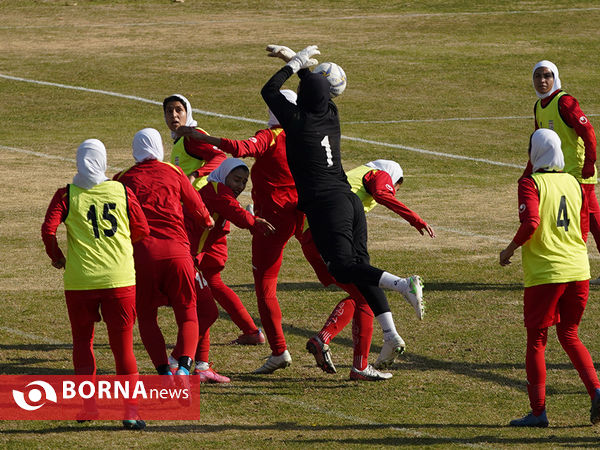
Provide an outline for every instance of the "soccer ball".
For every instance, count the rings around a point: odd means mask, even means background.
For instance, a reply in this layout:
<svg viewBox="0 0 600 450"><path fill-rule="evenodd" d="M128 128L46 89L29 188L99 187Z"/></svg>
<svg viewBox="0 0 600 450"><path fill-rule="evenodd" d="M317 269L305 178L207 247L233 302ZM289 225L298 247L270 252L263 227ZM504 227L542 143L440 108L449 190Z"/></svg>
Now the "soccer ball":
<svg viewBox="0 0 600 450"><path fill-rule="evenodd" d="M343 69L338 65L332 62L326 62L318 65L313 71L313 73L321 74L326 77L330 85L330 92L333 98L339 95L344 91L346 87L347 81L346 75Z"/></svg>

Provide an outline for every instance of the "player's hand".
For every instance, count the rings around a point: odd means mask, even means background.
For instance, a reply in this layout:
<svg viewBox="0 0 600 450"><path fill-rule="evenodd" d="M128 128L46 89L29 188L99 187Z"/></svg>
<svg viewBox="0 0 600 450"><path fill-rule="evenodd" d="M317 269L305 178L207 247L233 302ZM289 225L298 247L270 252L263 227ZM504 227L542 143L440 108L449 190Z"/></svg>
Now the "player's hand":
<svg viewBox="0 0 600 450"><path fill-rule="evenodd" d="M584 179L592 177L595 173L595 166L594 162L590 161L585 161L582 170L582 176Z"/></svg>
<svg viewBox="0 0 600 450"><path fill-rule="evenodd" d="M66 260L63 256L62 258L52 262L52 266L58 269L61 269L65 267L66 265Z"/></svg>
<svg viewBox="0 0 600 450"><path fill-rule="evenodd" d="M296 52L287 47L279 45L271 44L266 47L266 51L269 51L268 57L276 57L281 59L287 63L295 56Z"/></svg>
<svg viewBox="0 0 600 450"><path fill-rule="evenodd" d="M435 232L431 226L427 224L424 224L426 225L420 228L417 228L421 235L425 235L425 230L431 238L435 238L436 236Z"/></svg>
<svg viewBox="0 0 600 450"><path fill-rule="evenodd" d="M266 220L262 218L255 216L255 219L254 232L262 234L266 236L273 234L276 230L275 227Z"/></svg>
<svg viewBox="0 0 600 450"><path fill-rule="evenodd" d="M499 261L499 262L501 266L505 266L511 264L510 260L514 253L514 251L510 248L508 247L506 248L500 252Z"/></svg>
<svg viewBox="0 0 600 450"><path fill-rule="evenodd" d="M205 228L210 230L214 228L215 224L214 219L213 220L212 216L208 216L208 218L205 222Z"/></svg>
<svg viewBox="0 0 600 450"><path fill-rule="evenodd" d="M318 63L318 61L311 57L321 54L316 45L311 45L302 50L295 54L293 58L286 64L291 67L294 73L298 72L301 68L307 68L310 66Z"/></svg>
<svg viewBox="0 0 600 450"><path fill-rule="evenodd" d="M202 140L201 136L204 134L197 132L197 131L194 127L186 126L180 126L175 130L175 134L179 136L180 137L192 137L197 139Z"/></svg>

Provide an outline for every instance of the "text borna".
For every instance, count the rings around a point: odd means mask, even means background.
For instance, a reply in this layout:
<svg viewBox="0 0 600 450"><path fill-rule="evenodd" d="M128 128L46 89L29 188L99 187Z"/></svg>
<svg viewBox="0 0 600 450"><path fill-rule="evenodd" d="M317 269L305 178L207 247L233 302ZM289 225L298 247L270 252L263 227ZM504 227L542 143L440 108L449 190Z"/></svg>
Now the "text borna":
<svg viewBox="0 0 600 450"><path fill-rule="evenodd" d="M77 385L74 381L63 381L62 395L63 399L72 399L77 396L86 399L94 397L98 399L160 399L164 400L169 399L187 399L191 397L191 393L189 389L185 388L154 388L146 389L142 381L137 381L131 390L130 382L108 381L101 380L95 383L91 381L84 381Z"/></svg>

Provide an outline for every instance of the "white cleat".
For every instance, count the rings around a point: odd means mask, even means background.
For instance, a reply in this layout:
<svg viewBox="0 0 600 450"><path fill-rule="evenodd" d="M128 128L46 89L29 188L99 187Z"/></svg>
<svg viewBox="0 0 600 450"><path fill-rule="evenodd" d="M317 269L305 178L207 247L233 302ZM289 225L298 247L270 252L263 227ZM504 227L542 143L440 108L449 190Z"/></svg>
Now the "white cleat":
<svg viewBox="0 0 600 450"><path fill-rule="evenodd" d="M382 349L376 361L373 365L375 369L382 369L390 367L394 363L396 356L397 356L405 352L405 343L401 337L399 335L389 340L384 342Z"/></svg>
<svg viewBox="0 0 600 450"><path fill-rule="evenodd" d="M286 349L280 356L270 355L264 365L255 370L253 373L258 374L268 374L272 373L276 370L287 367L291 365L292 359L290 353Z"/></svg>
<svg viewBox="0 0 600 450"><path fill-rule="evenodd" d="M408 283L408 290L405 292L403 294L406 300L412 305L415 310L418 319L422 320L425 314L425 305L423 299L423 289L424 285L421 279L418 275L413 275L407 279Z"/></svg>
<svg viewBox="0 0 600 450"><path fill-rule="evenodd" d="M359 370L353 367L350 372L350 380L373 381L380 381L389 379L393 376L391 373L381 372L377 370L371 365L367 365L367 367L363 370Z"/></svg>

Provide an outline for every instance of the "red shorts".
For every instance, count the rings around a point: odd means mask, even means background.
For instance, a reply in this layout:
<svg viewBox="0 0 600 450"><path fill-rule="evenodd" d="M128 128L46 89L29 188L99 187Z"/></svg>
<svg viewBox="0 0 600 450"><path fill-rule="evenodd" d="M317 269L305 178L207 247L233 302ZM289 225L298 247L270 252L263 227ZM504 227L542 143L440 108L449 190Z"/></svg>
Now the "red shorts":
<svg viewBox="0 0 600 450"><path fill-rule="evenodd" d="M559 322L579 324L587 303L589 291L589 280L575 281L567 283L556 283L539 285L525 288L524 293L524 319L525 327L530 328L547 328Z"/></svg>
<svg viewBox="0 0 600 450"><path fill-rule="evenodd" d="M589 214L600 214L600 208L595 191L595 184L581 184L584 195L587 197L588 207Z"/></svg>
<svg viewBox="0 0 600 450"><path fill-rule="evenodd" d="M70 321L74 324L89 324L95 322L100 322L103 318L105 323L110 324L112 327L123 330L134 327L136 315L135 302L136 290L136 286L128 286L119 288L88 290L65 290L65 295Z"/></svg>

